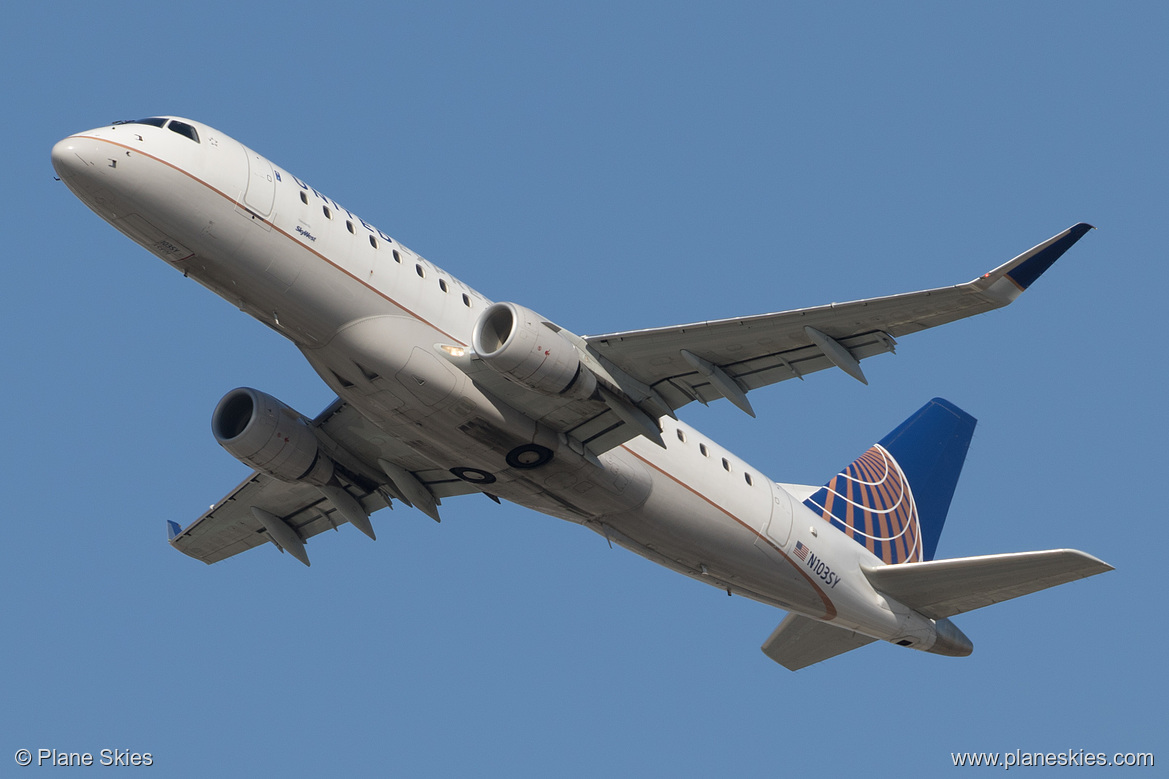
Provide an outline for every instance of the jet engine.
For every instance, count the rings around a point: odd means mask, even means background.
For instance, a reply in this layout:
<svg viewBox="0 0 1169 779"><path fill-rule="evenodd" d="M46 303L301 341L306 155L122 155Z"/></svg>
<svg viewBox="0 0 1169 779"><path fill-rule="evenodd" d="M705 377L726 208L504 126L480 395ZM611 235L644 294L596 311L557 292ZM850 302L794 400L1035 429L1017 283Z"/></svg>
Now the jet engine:
<svg viewBox="0 0 1169 779"><path fill-rule="evenodd" d="M238 388L226 394L219 402L213 414L212 429L217 442L236 458L253 468L284 482L304 482L318 486L326 485L334 474L334 462L321 448L309 422L300 414L272 396L250 388Z"/></svg>
<svg viewBox="0 0 1169 779"><path fill-rule="evenodd" d="M488 366L510 380L526 388L548 395L556 395L584 399L592 396L596 388L596 377L583 363L575 345L562 335L559 329L532 310L507 302L491 304L479 317L472 334L472 346L477 356Z"/></svg>

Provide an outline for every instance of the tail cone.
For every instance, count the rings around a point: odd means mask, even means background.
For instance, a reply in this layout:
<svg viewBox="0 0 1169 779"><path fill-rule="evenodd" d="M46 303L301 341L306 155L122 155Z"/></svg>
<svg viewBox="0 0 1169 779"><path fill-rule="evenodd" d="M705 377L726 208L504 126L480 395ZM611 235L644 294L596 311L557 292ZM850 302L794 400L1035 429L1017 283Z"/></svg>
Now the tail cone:
<svg viewBox="0 0 1169 779"><path fill-rule="evenodd" d="M935 621L937 635L934 645L928 651L935 654L957 657L969 656L973 650L973 645L970 639L948 618L943 618Z"/></svg>

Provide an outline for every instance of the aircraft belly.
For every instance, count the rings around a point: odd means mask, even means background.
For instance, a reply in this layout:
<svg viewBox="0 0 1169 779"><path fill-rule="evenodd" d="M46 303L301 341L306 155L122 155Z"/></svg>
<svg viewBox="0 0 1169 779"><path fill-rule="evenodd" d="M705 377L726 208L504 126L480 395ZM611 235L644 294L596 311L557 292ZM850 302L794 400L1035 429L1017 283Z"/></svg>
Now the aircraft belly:
<svg viewBox="0 0 1169 779"><path fill-rule="evenodd" d="M434 466L458 475L467 469L489 476L490 481L477 481L483 491L556 517L577 522L632 509L645 501L651 489L651 476L643 464L606 453L592 462L569 447L563 436L482 391L470 378L419 344L434 343L440 334L426 324L409 316L378 315L347 323L319 347L301 347L306 359L331 388L376 427ZM551 459L528 468L508 461L511 453L535 444L551 453Z"/></svg>
<svg viewBox="0 0 1169 779"><path fill-rule="evenodd" d="M762 555L756 546L771 515L771 492L766 485L757 485L757 493L744 500L727 500L730 491L718 472L706 484L700 475L684 483L668 473L665 467L649 464L653 486L646 502L634 511L604 517L598 532L615 531L614 539L643 556L718 587L783 608L819 617L834 613L824 594L777 549ZM635 452L636 442L616 450L624 461L641 461L646 452Z"/></svg>

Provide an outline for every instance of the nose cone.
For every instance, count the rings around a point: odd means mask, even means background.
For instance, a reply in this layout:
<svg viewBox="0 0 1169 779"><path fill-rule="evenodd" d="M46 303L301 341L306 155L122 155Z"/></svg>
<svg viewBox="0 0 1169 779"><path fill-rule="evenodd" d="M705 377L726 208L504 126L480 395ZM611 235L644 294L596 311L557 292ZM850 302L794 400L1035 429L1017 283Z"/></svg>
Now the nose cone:
<svg viewBox="0 0 1169 779"><path fill-rule="evenodd" d="M75 178L94 167L93 159L87 159L83 147L87 145L91 147L92 141L88 144L73 135L60 141L53 146L51 156L53 166L58 176L63 180L67 181Z"/></svg>
<svg viewBox="0 0 1169 779"><path fill-rule="evenodd" d="M113 204L132 192L135 185L135 178L126 176L126 164L119 165L116 147L102 137L100 129L67 137L54 145L51 152L51 160L58 177L62 180L70 191L92 209L112 208Z"/></svg>

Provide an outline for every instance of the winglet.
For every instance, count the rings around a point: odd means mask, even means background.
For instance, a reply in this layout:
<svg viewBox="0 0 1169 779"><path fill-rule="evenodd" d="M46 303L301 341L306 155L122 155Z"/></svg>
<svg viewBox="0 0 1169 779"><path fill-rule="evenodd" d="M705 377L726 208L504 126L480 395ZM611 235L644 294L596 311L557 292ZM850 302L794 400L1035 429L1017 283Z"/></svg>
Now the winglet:
<svg viewBox="0 0 1169 779"><path fill-rule="evenodd" d="M1018 256L984 275L973 283L988 291L995 292L1001 291L1003 296L1011 300L1027 288L1048 269L1069 249L1090 230L1095 229L1091 224L1079 223Z"/></svg>
<svg viewBox="0 0 1169 779"><path fill-rule="evenodd" d="M176 522L170 520L166 520L167 528L168 541L172 541L180 535L182 531L182 527Z"/></svg>

